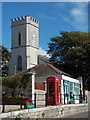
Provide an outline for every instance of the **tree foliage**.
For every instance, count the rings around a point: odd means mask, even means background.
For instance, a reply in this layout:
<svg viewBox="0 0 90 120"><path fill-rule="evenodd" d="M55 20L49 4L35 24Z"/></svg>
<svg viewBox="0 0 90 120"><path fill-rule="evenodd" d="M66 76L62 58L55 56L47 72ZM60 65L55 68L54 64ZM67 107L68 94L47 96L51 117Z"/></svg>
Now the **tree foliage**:
<svg viewBox="0 0 90 120"><path fill-rule="evenodd" d="M2 84L3 85L4 85L12 89L16 89L19 84L20 86L21 78L22 77L9 78L11 77L3 77Z"/></svg>
<svg viewBox="0 0 90 120"><path fill-rule="evenodd" d="M49 45L49 50L47 51L50 56L51 56L50 61L53 65L60 69L61 69L70 74L76 78L81 76L83 79L84 84L86 89L90 88L88 87L88 83L90 83L89 81L90 77L90 61L89 63L90 57L90 40L89 33L76 31L69 32L63 31L61 31L60 34L60 36L58 36L51 38L51 42L47 45Z"/></svg>
<svg viewBox="0 0 90 120"><path fill-rule="evenodd" d="M28 86L28 84L31 79L32 74L26 74L22 76L18 76L11 78L13 77L3 77L2 80L2 85L12 89L13 91L13 95L14 95L17 87L21 88L25 88L24 89Z"/></svg>
<svg viewBox="0 0 90 120"><path fill-rule="evenodd" d="M8 76L8 72L9 60L11 56L11 52L8 51L8 49L2 46L2 77L4 77Z"/></svg>
<svg viewBox="0 0 90 120"><path fill-rule="evenodd" d="M0 44L0 78L2 75L2 46Z"/></svg>
<svg viewBox="0 0 90 120"><path fill-rule="evenodd" d="M21 87L25 89L28 85L28 84L31 79L32 74L26 74L22 76L20 86L19 84L20 89Z"/></svg>
<svg viewBox="0 0 90 120"><path fill-rule="evenodd" d="M2 85L12 89L13 90L12 93L13 97L14 96L16 89L20 84L21 82L21 77L9 78L11 77L3 77L2 81Z"/></svg>

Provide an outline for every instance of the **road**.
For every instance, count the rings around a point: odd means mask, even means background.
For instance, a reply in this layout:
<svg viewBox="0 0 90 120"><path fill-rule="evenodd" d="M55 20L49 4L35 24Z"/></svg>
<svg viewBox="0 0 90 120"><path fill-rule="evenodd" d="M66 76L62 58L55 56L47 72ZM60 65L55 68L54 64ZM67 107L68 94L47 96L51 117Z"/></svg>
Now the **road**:
<svg viewBox="0 0 90 120"><path fill-rule="evenodd" d="M63 118L89 118L90 120L90 111L88 112L84 112L73 115L65 117Z"/></svg>

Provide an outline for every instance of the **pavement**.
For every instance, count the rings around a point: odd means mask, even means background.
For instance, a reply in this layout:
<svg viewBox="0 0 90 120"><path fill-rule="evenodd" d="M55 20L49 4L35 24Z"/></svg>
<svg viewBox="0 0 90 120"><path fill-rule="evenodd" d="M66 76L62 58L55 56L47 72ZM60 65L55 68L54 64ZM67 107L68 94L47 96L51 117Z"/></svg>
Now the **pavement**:
<svg viewBox="0 0 90 120"><path fill-rule="evenodd" d="M20 110L21 108L20 109L21 106L19 105L5 105L4 108L5 113L6 112L10 112L16 110ZM45 107L46 106L41 106L37 105L37 108ZM24 105L23 106L22 104L22 109L24 109ZM3 107L3 106L2 105L2 107Z"/></svg>
<svg viewBox="0 0 90 120"><path fill-rule="evenodd" d="M20 109L20 105L5 105L5 112L10 112L15 110L19 110ZM24 108L24 106L21 107Z"/></svg>
<svg viewBox="0 0 90 120"><path fill-rule="evenodd" d="M84 112L76 114L70 116L64 117L62 118L89 118L88 120L90 119L90 115L90 111L88 112Z"/></svg>

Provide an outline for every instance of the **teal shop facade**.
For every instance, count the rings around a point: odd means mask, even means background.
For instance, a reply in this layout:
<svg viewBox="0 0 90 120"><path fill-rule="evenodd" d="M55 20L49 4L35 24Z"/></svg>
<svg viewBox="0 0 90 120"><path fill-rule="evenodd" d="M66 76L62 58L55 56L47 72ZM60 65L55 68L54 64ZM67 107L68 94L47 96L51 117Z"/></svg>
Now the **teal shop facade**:
<svg viewBox="0 0 90 120"><path fill-rule="evenodd" d="M73 78L63 75L62 74L61 85L61 91L62 103L64 103L64 96L65 98L65 103L66 103L72 99L73 100L75 100L75 103L79 103L80 87L80 83L79 80ZM73 96L71 99L71 94ZM68 100L67 101L67 99L68 99Z"/></svg>

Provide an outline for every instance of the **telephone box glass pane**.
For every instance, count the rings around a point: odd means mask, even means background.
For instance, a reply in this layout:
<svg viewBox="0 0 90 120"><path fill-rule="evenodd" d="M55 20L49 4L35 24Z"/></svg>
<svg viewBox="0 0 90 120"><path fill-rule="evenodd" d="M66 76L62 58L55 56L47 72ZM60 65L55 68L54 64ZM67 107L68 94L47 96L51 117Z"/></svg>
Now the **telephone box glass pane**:
<svg viewBox="0 0 90 120"><path fill-rule="evenodd" d="M51 103L53 101L54 97L54 83L53 82L49 82L48 85L48 99Z"/></svg>
<svg viewBox="0 0 90 120"><path fill-rule="evenodd" d="M57 81L57 101L59 101L59 85Z"/></svg>

